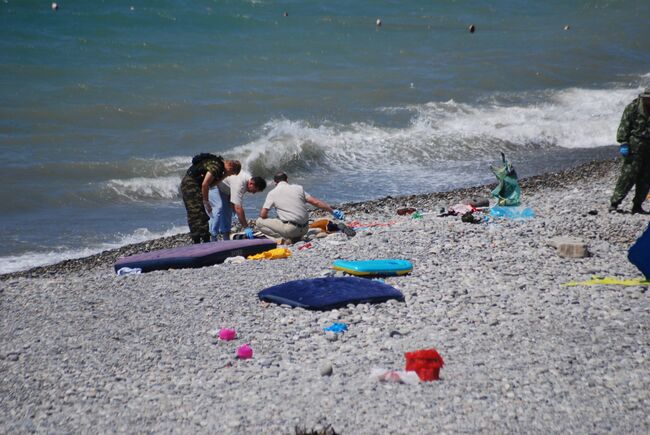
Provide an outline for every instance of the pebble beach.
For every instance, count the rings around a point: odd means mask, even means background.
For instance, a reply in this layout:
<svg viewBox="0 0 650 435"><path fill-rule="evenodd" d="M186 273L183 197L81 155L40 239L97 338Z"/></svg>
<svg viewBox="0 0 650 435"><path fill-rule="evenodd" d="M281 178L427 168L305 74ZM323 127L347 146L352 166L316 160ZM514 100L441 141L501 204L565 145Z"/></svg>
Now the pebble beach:
<svg viewBox="0 0 650 435"><path fill-rule="evenodd" d="M438 216L439 211L472 196L488 197L493 185L339 205L347 220L371 224L351 238L340 232L312 240L309 250L290 245L292 256L286 259L221 264L209 267L117 276L111 265L121 256L189 243L185 234L125 247L86 258L0 276L0 430L5 433L153 432L158 433L508 433L650 433L650 368L650 306L646 286L564 286L566 282L587 280L596 275L638 279L640 272L627 259L627 250L650 223L648 216L606 212L618 171L618 161L609 159L522 180L522 205L534 209L535 218L524 220L491 219L477 224L462 222L459 216ZM414 263L413 273L384 280L403 293L406 301L355 305L323 312L293 309L259 301L257 293L267 287L292 280L341 274L330 269L334 259L362 260L376 258L404 258ZM378 381L369 377L374 368L404 370L404 352L435 347L446 361L438 381L410 385ZM582 258L563 258L548 241L559 236L576 237L587 244L589 255ZM214 331L229 327L238 331L235 341L220 341ZM236 349L247 342L254 351L253 359L237 360ZM347 323L348 331L338 334L322 331L334 322ZM413 207L422 213L421 219L395 213L399 207ZM630 197L622 206L630 210Z"/></svg>

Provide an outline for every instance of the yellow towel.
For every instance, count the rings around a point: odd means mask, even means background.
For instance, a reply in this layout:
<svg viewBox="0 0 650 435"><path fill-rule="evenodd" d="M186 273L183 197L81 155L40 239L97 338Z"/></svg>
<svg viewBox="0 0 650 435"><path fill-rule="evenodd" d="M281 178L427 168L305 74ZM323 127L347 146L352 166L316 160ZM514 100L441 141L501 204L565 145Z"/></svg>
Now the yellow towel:
<svg viewBox="0 0 650 435"><path fill-rule="evenodd" d="M612 277L600 277L594 276L590 280L579 282L569 282L562 284L565 286L595 285L612 285L635 286L639 286L650 285L650 281L643 279L645 278L625 279L620 279Z"/></svg>
<svg viewBox="0 0 650 435"><path fill-rule="evenodd" d="M257 254L246 257L251 260L275 259L287 258L291 255L291 251L287 248L276 248Z"/></svg>

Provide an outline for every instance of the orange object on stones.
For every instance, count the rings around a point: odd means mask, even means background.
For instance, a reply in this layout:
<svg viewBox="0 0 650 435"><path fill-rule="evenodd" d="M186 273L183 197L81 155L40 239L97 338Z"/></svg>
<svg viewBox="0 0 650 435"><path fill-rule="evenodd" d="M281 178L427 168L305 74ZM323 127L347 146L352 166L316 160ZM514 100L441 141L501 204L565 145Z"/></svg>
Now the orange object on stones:
<svg viewBox="0 0 650 435"><path fill-rule="evenodd" d="M329 221L328 219L321 219L316 221L309 224L309 228L315 229L319 229L322 231L327 231L327 228Z"/></svg>
<svg viewBox="0 0 650 435"><path fill-rule="evenodd" d="M444 361L436 349L430 348L432 349L424 349L405 353L406 361L405 371L415 371L420 379L423 381L429 381L438 380L440 370L444 365Z"/></svg>

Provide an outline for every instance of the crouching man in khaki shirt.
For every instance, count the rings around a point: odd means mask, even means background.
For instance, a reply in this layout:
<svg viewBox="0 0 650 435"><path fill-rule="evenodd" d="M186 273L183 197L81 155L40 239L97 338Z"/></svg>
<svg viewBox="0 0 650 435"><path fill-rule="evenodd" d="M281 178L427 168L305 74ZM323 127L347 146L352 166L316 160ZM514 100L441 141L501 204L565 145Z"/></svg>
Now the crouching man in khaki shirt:
<svg viewBox="0 0 650 435"><path fill-rule="evenodd" d="M307 232L309 228L309 212L307 204L327 211L333 214L336 219L344 219L343 213L339 210L335 210L327 203L312 196L305 192L302 186L288 183L288 178L285 172L279 172L274 177L276 187L269 192L260 212L260 216L256 222L256 228L267 236L285 239L293 243L301 239ZM268 218L269 209L276 208L277 218Z"/></svg>

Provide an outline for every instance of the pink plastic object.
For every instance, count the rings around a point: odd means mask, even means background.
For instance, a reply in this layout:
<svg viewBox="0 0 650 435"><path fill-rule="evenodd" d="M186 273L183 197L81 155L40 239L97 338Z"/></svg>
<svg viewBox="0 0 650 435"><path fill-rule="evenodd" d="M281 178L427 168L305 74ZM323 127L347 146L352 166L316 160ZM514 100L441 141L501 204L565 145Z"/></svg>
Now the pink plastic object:
<svg viewBox="0 0 650 435"><path fill-rule="evenodd" d="M236 337L236 332L234 329L222 328L219 332L219 339L226 341L234 340Z"/></svg>
<svg viewBox="0 0 650 435"><path fill-rule="evenodd" d="M303 250L308 249L313 247L311 246L313 246L311 242L308 242L299 247L298 250Z"/></svg>
<svg viewBox="0 0 650 435"><path fill-rule="evenodd" d="M237 349L237 357L240 359L249 359L253 357L253 351L251 347L247 344L244 344Z"/></svg>

